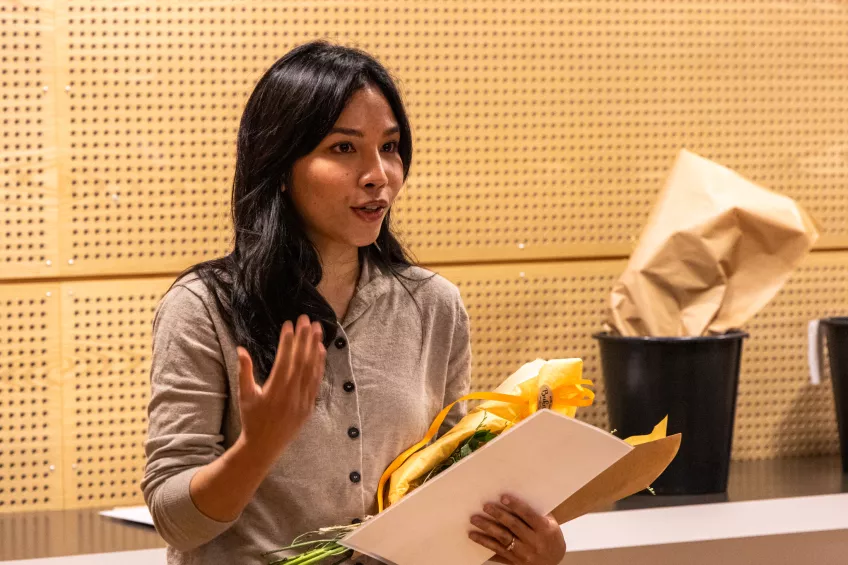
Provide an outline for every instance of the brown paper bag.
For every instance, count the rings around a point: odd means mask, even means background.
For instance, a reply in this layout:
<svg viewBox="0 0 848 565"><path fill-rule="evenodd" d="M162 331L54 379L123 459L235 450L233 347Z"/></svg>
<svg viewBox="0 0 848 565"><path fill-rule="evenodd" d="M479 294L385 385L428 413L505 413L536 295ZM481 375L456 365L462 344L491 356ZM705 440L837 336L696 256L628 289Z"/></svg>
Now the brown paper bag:
<svg viewBox="0 0 848 565"><path fill-rule="evenodd" d="M758 186L726 168L683 149L679 155L626 269L612 290L608 326L622 335L674 337L723 333L742 326L775 296L795 268L802 262L819 236L814 220L793 200Z"/></svg>

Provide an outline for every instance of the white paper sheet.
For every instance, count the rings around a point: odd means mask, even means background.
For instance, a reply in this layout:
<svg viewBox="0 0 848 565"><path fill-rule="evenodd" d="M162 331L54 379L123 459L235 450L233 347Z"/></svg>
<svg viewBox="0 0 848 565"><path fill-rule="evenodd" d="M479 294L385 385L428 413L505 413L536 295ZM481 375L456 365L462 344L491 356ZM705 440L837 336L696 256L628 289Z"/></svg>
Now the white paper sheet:
<svg viewBox="0 0 848 565"><path fill-rule="evenodd" d="M580 488L630 451L631 447L608 432L548 410L542 410L529 417L470 456L433 479L357 529L341 543L346 546L385 562L400 565L481 565L494 555L491 551L472 542L467 535L473 528L469 521L472 515L482 513L483 503L499 500L501 494L508 493L523 499L540 513L547 514Z"/></svg>
<svg viewBox="0 0 848 565"><path fill-rule="evenodd" d="M103 511L98 514L108 517L115 518L131 522L154 526L153 521L148 509L146 506L136 506L132 507L117 507L111 510Z"/></svg>

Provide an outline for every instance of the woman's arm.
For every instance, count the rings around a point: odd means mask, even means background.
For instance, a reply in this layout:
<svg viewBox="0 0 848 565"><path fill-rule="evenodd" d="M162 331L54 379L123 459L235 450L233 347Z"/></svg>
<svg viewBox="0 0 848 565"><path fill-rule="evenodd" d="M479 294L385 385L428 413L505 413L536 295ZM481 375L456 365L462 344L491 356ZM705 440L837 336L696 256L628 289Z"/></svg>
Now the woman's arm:
<svg viewBox="0 0 848 565"><path fill-rule="evenodd" d="M238 352L240 365L238 398L242 432L234 445L225 451L222 445L221 425L228 398L227 376L221 347L210 316L202 300L186 287L175 287L162 301L154 323L153 361L151 371L152 394L149 406L149 439L146 444L147 460L142 486L145 498L158 531L169 544L179 549L189 550L209 541L227 529L241 513L276 460L295 436L311 413L323 373L325 352L321 340L321 327L302 316L295 331L290 321L283 325L274 366L263 388L255 384L250 356L240 347Z"/></svg>
<svg viewBox="0 0 848 565"><path fill-rule="evenodd" d="M301 316L295 329L289 321L283 324L274 364L264 386L260 387L255 382L251 358L244 348L238 347L239 365L239 409L242 425L241 433L235 444L218 459L200 469L191 482L190 491L193 501L204 514L220 521L234 520L248 503L275 461L290 443L312 412L323 375L326 352L322 343L322 331L319 322L311 324L306 316Z"/></svg>
<svg viewBox="0 0 848 565"><path fill-rule="evenodd" d="M202 467L215 461L224 454L222 422L229 395L224 357L211 317L200 297L184 286L174 286L161 301L154 320L151 374L151 396L148 407L148 440L145 445L146 463L141 487L156 528L166 542L180 550L189 550L212 539L232 525L232 520L216 520L204 514L192 501L189 486L194 476Z"/></svg>

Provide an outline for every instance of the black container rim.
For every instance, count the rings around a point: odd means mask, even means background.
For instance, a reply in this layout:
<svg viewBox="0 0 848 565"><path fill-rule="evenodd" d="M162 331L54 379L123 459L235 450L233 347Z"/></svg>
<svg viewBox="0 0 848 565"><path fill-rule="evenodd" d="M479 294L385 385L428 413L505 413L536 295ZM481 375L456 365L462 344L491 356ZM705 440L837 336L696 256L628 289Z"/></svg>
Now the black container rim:
<svg viewBox="0 0 848 565"><path fill-rule="evenodd" d="M825 324L840 326L848 326L848 316L836 316L832 317L828 317L820 319L820 323Z"/></svg>
<svg viewBox="0 0 848 565"><path fill-rule="evenodd" d="M736 340L748 338L750 334L741 330L731 330L723 334L703 336L675 337L660 337L624 336L612 334L608 332L599 332L592 335L593 338L602 341L616 341L639 342L662 343L687 343L710 342L729 340Z"/></svg>

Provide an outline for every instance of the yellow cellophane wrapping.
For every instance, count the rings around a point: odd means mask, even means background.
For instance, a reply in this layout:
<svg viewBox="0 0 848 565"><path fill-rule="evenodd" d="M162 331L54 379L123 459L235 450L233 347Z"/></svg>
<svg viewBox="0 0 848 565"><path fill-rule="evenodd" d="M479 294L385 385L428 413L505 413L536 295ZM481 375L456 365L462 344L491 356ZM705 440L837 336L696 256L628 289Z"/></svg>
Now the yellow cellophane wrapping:
<svg viewBox="0 0 848 565"><path fill-rule="evenodd" d="M545 362L536 372L533 368L541 362L528 363L515 374L525 371L527 378L517 384L510 390L500 391L515 397L517 401L513 403L491 400L482 403L473 409L448 432L428 446L410 456L390 477L388 496L389 505L394 504L410 491L413 483L427 474L436 466L448 458L459 446L479 429L485 429L497 435L515 423L527 417L541 408L547 408L573 418L578 407L591 405L595 395L588 387L592 382L582 378L582 359L558 359Z"/></svg>

